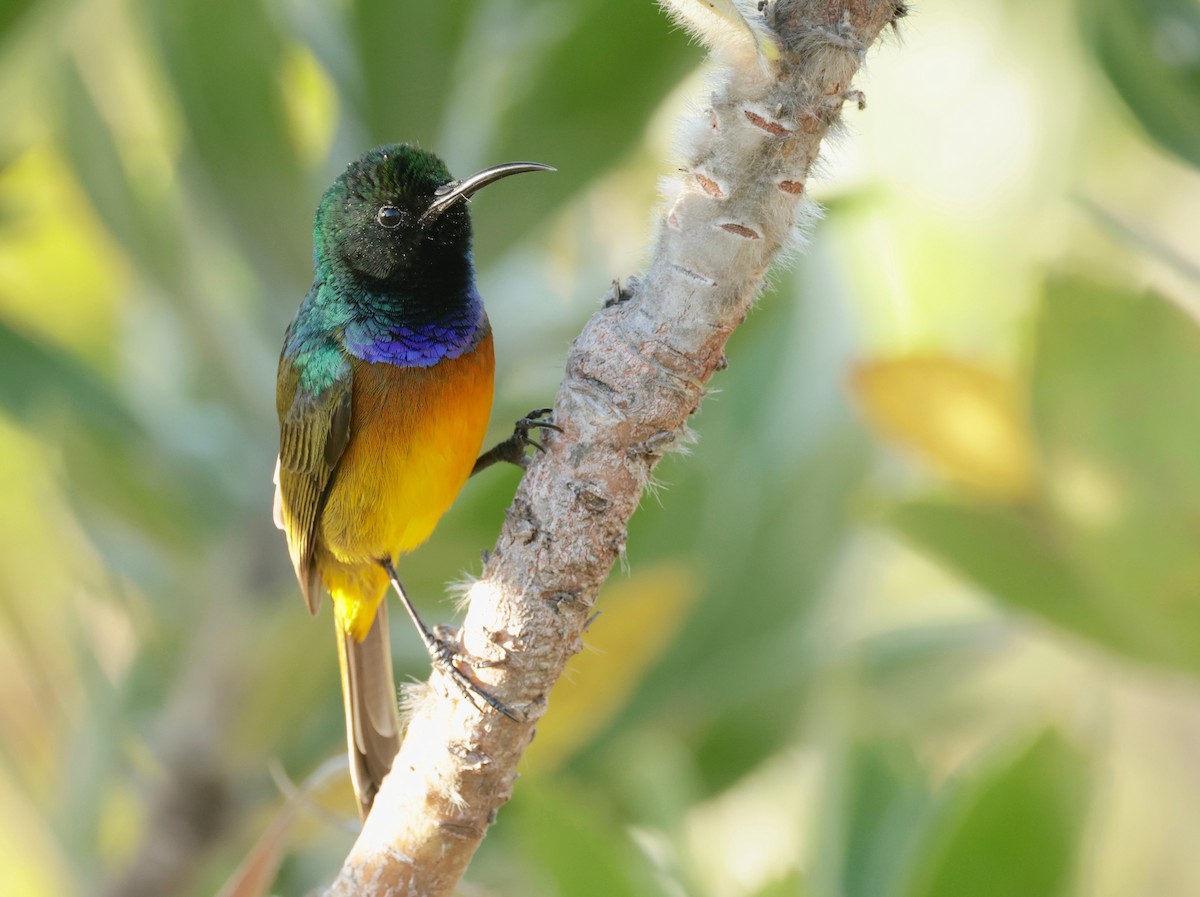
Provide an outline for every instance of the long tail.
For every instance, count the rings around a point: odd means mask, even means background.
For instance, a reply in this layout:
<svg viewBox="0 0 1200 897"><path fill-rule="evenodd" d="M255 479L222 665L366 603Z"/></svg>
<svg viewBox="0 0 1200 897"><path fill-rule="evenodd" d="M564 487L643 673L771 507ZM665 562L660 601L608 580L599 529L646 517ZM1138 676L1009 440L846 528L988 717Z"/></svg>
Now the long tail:
<svg viewBox="0 0 1200 897"><path fill-rule="evenodd" d="M400 744L400 728L387 627L387 609L384 601L379 606L373 623L364 640L358 642L336 622L352 782L359 804L360 814L365 819L383 779L389 771Z"/></svg>

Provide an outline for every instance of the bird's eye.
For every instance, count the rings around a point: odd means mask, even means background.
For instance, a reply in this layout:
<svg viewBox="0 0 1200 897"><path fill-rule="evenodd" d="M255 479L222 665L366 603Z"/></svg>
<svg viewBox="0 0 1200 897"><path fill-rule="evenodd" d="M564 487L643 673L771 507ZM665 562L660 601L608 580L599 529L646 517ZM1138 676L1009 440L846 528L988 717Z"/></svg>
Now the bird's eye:
<svg viewBox="0 0 1200 897"><path fill-rule="evenodd" d="M403 215L399 209L393 206L383 206L378 211L376 217L378 224L385 228L392 229L398 226L401 222Z"/></svg>

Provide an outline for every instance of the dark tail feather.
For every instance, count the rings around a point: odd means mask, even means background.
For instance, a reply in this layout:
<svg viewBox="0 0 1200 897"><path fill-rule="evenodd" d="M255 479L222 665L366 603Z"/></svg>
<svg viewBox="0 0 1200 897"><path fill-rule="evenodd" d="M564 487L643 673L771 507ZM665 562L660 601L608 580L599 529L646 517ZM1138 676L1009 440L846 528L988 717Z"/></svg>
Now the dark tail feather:
<svg viewBox="0 0 1200 897"><path fill-rule="evenodd" d="M365 819L383 779L390 769L400 744L400 727L387 628L387 611L385 602L380 604L374 622L363 641L358 642L338 625L338 641L352 782L358 799L361 816Z"/></svg>

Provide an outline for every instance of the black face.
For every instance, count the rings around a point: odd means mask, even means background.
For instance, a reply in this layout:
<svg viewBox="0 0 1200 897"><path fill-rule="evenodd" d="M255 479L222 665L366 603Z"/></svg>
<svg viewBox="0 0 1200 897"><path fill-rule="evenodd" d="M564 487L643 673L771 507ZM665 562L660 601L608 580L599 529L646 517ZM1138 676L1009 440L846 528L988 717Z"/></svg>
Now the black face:
<svg viewBox="0 0 1200 897"><path fill-rule="evenodd" d="M388 145L373 150L350 165L324 195L317 214L315 233L319 263L340 264L367 280L389 282L405 281L420 276L422 266L451 264L467 258L470 248L470 223L464 203L458 202L436 216L427 214L431 205L453 180L443 162L435 155L407 145Z"/></svg>
<svg viewBox="0 0 1200 897"><path fill-rule="evenodd" d="M470 223L466 200L483 187L516 173L554 169L541 163L511 162L487 168L461 180L453 180L443 162L435 155L405 144L378 147L350 165L325 194L317 212L314 238L318 268L347 271L372 290L393 294L420 292L446 295L446 290L469 292L471 273L470 248Z"/></svg>

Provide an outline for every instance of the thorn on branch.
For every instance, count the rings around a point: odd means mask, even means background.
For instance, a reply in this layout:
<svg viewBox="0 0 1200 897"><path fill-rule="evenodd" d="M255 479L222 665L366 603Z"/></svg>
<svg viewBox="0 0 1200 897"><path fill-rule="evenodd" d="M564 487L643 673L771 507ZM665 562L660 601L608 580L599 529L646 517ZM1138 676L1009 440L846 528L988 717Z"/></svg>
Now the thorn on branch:
<svg viewBox="0 0 1200 897"><path fill-rule="evenodd" d="M727 195L718 182L711 178L698 172L693 172L693 176L704 192L709 195L716 198L723 198Z"/></svg>
<svg viewBox="0 0 1200 897"><path fill-rule="evenodd" d="M629 279L627 286L623 286L618 278L612 281L609 289L603 297L603 308L609 308L615 305L627 302L633 298L637 283L637 278L633 277Z"/></svg>
<svg viewBox="0 0 1200 897"><path fill-rule="evenodd" d="M788 128L779 122L770 120L763 116L749 109L745 109L744 112L746 118L755 126L777 137L787 137L795 134L794 130Z"/></svg>
<svg viewBox="0 0 1200 897"><path fill-rule="evenodd" d="M859 111L865 110L866 106L866 101L865 94L860 90L851 89L846 91L842 94L842 102L855 102Z"/></svg>
<svg viewBox="0 0 1200 897"><path fill-rule="evenodd" d="M741 224L730 222L718 225L721 229L733 234L747 239L756 240L760 239L760 234L751 228Z"/></svg>

